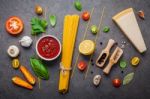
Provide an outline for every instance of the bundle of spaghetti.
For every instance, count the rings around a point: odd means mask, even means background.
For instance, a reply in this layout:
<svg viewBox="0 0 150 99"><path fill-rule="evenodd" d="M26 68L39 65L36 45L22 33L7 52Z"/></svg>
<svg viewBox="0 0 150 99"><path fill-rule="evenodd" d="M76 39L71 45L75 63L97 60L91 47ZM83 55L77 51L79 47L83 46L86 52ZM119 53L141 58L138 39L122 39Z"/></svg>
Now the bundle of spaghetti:
<svg viewBox="0 0 150 99"><path fill-rule="evenodd" d="M59 87L59 92L64 93L66 93L68 91L69 81L70 76L71 72L71 66L73 54L75 42L77 33L79 20L79 16L77 15L66 15L64 19L63 37L62 48L62 57L60 65L60 70L61 68L60 72Z"/></svg>

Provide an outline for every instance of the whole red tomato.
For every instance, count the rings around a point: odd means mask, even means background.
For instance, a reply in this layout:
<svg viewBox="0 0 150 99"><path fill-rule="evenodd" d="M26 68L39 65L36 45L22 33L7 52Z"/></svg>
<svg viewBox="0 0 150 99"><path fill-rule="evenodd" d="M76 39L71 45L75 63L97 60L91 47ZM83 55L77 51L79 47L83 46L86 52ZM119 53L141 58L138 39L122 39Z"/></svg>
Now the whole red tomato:
<svg viewBox="0 0 150 99"><path fill-rule="evenodd" d="M113 86L118 88L119 87L121 86L121 80L118 78L116 78L112 80L112 82Z"/></svg>
<svg viewBox="0 0 150 99"><path fill-rule="evenodd" d="M90 13L86 11L85 10L82 14L82 18L84 21L88 21L90 18Z"/></svg>
<svg viewBox="0 0 150 99"><path fill-rule="evenodd" d="M82 71L86 69L87 65L85 61L80 61L78 64L78 69Z"/></svg>

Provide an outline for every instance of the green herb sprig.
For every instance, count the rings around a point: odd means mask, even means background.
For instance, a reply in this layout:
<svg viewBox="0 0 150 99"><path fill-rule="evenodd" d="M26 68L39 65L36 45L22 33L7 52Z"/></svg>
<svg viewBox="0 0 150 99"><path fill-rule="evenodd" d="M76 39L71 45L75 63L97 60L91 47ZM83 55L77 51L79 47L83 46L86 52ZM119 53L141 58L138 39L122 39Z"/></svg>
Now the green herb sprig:
<svg viewBox="0 0 150 99"><path fill-rule="evenodd" d="M31 20L31 33L32 35L36 35L46 32L46 29L48 25L48 23L45 19L33 18Z"/></svg>

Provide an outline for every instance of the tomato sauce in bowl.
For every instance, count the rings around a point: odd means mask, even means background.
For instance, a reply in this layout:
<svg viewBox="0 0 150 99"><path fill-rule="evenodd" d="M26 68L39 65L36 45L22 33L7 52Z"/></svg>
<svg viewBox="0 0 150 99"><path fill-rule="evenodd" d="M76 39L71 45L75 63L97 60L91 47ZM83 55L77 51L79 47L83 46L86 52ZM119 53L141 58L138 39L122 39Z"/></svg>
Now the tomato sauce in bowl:
<svg viewBox="0 0 150 99"><path fill-rule="evenodd" d="M60 55L61 49L61 45L59 40L55 37L51 35L46 35L42 37L37 41L36 46L36 51L39 57L45 60L50 61L55 59Z"/></svg>

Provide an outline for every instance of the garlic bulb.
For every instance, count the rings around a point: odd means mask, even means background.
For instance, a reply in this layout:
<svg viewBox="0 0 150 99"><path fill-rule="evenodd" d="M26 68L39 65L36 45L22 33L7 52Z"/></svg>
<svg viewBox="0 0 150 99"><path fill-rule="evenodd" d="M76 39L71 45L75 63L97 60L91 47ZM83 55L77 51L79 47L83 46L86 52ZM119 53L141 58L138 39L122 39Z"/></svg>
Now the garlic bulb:
<svg viewBox="0 0 150 99"><path fill-rule="evenodd" d="M30 47L33 41L31 38L32 37L26 36L22 37L23 38L19 41L21 45L21 46L26 47Z"/></svg>
<svg viewBox="0 0 150 99"><path fill-rule="evenodd" d="M7 51L8 55L13 58L18 56L20 51L18 47L14 45L13 45L9 46L9 47Z"/></svg>

